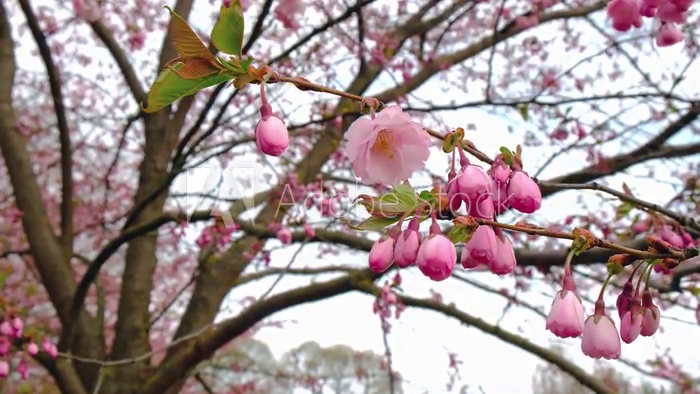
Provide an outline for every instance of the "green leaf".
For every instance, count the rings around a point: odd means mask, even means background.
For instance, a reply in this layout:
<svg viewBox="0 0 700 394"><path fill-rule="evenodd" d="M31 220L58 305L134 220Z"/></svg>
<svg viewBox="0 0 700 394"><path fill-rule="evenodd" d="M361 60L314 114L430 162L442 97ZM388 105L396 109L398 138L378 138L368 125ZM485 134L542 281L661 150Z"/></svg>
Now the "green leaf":
<svg viewBox="0 0 700 394"><path fill-rule="evenodd" d="M359 225L353 225L346 221L347 226L355 230L372 230L376 231L381 230L390 225L397 222L401 218L398 216L391 218L386 218L373 216L361 222Z"/></svg>
<svg viewBox="0 0 700 394"><path fill-rule="evenodd" d="M9 276L10 275L9 272L0 272L0 288L1 290L4 286L6 280Z"/></svg>
<svg viewBox="0 0 700 394"><path fill-rule="evenodd" d="M238 56L242 56L244 28L244 20L243 11L239 0L235 0L227 7L222 4L219 16L213 29L211 35L212 42L219 50L225 53Z"/></svg>
<svg viewBox="0 0 700 394"><path fill-rule="evenodd" d="M520 105L519 104L518 109L522 117L526 122L529 120L528 105L526 104L522 105Z"/></svg>
<svg viewBox="0 0 700 394"><path fill-rule="evenodd" d="M203 89L229 80L233 77L230 73L220 73L201 78L191 79L185 79L177 75L177 71L182 70L184 63L177 63L172 66L163 70L155 81L148 94L147 101L141 105L144 112L149 113L155 112L183 97L194 94Z"/></svg>
<svg viewBox="0 0 700 394"><path fill-rule="evenodd" d="M470 240L473 233L473 229L469 227L461 226L455 226L448 231L447 237L454 243L462 242L466 243Z"/></svg>
<svg viewBox="0 0 700 394"><path fill-rule="evenodd" d="M433 194L429 191L427 190L425 190L421 192L419 196L420 200L425 201L432 201L434 198Z"/></svg>
<svg viewBox="0 0 700 394"><path fill-rule="evenodd" d="M628 216L629 214L635 207L634 205L628 202L623 202L616 210L616 220L620 220L621 219Z"/></svg>
<svg viewBox="0 0 700 394"><path fill-rule="evenodd" d="M169 6L164 6L170 13L172 18L171 22L173 30L173 44L177 52L182 59L200 58L205 59L211 63L215 63L215 57L208 49L184 19L172 10Z"/></svg>

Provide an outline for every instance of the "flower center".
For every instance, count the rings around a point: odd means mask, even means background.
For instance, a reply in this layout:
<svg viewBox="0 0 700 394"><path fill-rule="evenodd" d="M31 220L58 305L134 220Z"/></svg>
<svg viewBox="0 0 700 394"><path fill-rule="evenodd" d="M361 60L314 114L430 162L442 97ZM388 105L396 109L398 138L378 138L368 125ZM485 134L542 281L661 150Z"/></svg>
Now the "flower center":
<svg viewBox="0 0 700 394"><path fill-rule="evenodd" d="M393 159L396 151L394 147L396 142L392 132L391 133L385 129L383 129L378 132L378 135L371 149L372 153L384 155L390 159Z"/></svg>

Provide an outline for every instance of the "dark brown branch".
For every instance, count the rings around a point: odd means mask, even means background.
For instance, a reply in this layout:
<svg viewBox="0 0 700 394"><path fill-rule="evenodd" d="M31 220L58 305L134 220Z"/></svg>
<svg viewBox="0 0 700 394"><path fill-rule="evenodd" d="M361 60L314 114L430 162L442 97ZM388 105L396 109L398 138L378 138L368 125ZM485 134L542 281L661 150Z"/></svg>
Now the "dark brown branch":
<svg viewBox="0 0 700 394"><path fill-rule="evenodd" d="M538 182L541 186L563 190L591 190L600 191L618 197L620 200L625 201L648 210L660 213L674 220L680 224L695 230L700 235L700 224L695 219L678 214L657 204L650 203L646 201L636 198L627 194L594 182L583 184L567 184L544 182Z"/></svg>
<svg viewBox="0 0 700 394"><path fill-rule="evenodd" d="M73 164L71 140L63 97L61 79L51 53L49 46L28 0L18 0L27 21L29 28L38 48L47 72L59 134L61 157L62 196L60 205L61 217L61 242L64 253L64 260L69 261L73 253L73 179L72 168Z"/></svg>
<svg viewBox="0 0 700 394"><path fill-rule="evenodd" d="M93 31L111 54L122 74L132 95L137 103L141 103L146 97L146 93L131 63L117 41L107 27L100 21L89 23Z"/></svg>
<svg viewBox="0 0 700 394"><path fill-rule="evenodd" d="M612 390L608 389L601 381L590 375L582 369L562 356L550 350L533 343L528 339L502 329L476 317L470 315L458 309L452 305L446 305L431 299L421 299L397 294L397 298L405 305L435 311L454 318L465 324L476 328L483 332L522 349L543 359L555 365L564 372L570 375L583 385L598 394L615 394ZM381 289L366 281L364 282L357 281L353 283L358 290L376 296L381 293Z"/></svg>

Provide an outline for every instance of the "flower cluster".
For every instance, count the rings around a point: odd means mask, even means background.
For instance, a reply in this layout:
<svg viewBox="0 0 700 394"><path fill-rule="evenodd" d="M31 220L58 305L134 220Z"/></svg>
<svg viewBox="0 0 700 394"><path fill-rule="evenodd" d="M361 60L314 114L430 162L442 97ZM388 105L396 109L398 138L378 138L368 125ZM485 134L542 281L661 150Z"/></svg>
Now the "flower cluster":
<svg viewBox="0 0 700 394"><path fill-rule="evenodd" d="M11 354L11 349L17 344L24 344L24 351L15 369L23 380L27 380L29 373L29 367L26 360L26 354L33 356L39 352L38 346L34 340L28 337L24 332L24 323L20 317L15 315L7 315L0 324L0 378L6 378L10 372L10 363L9 358ZM55 345L45 338L42 344L42 350L50 357L55 358L57 354L57 349Z"/></svg>
<svg viewBox="0 0 700 394"><path fill-rule="evenodd" d="M613 319L606 314L603 293L605 288L614 272L611 272L602 287L598 299L595 303L594 313L584 320L584 309L573 282L569 266L570 256L566 264L562 287L555 297L547 319L546 328L558 337L565 338L575 338L581 336L581 349L584 354L593 358L617 359L621 353L621 340L628 344L633 342L640 336L652 336L657 332L660 321L660 312L658 307L654 305L650 291L646 288L640 293L640 285L646 280L646 287L655 263L639 263L635 268L624 286L616 301L616 306L620 320L619 333ZM643 268L637 282L636 289L633 282L639 268Z"/></svg>
<svg viewBox="0 0 700 394"><path fill-rule="evenodd" d="M608 3L607 10L608 15L612 20L613 29L624 32L630 30L633 26L639 29L642 25L642 17L651 18L656 17L660 22L660 26L656 33L656 44L661 47L673 45L683 40L683 34L677 25L686 23L688 12L694 0L612 0Z"/></svg>

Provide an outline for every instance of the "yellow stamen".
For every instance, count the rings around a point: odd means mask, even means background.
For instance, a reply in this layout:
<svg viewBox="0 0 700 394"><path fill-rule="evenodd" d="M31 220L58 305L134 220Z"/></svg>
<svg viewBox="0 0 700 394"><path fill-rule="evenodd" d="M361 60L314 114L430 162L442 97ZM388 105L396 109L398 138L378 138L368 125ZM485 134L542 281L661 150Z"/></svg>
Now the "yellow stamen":
<svg viewBox="0 0 700 394"><path fill-rule="evenodd" d="M378 135L371 149L373 153L377 154L381 154L388 157L389 159L393 159L396 151L395 147L395 139L392 133L390 133L384 129L378 132Z"/></svg>

